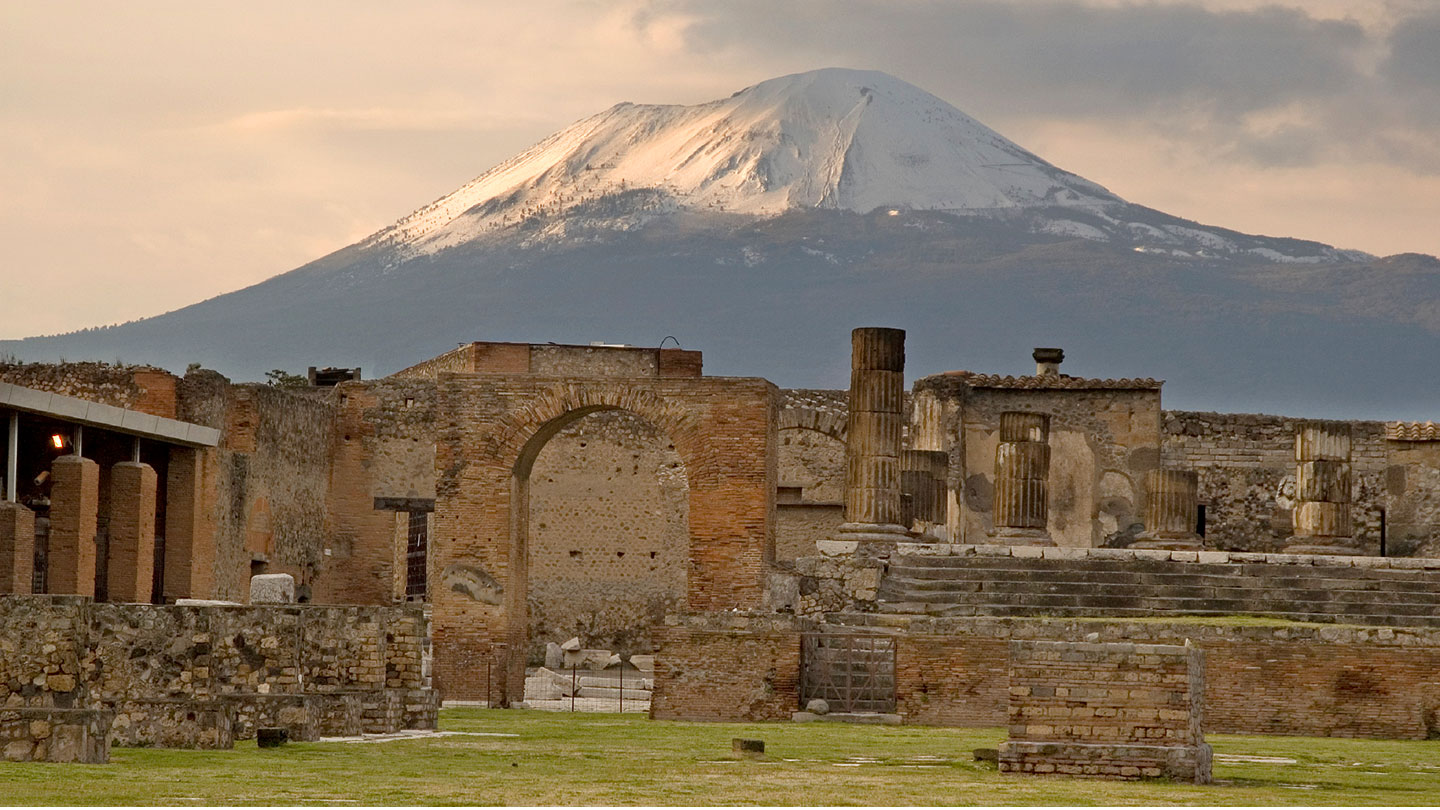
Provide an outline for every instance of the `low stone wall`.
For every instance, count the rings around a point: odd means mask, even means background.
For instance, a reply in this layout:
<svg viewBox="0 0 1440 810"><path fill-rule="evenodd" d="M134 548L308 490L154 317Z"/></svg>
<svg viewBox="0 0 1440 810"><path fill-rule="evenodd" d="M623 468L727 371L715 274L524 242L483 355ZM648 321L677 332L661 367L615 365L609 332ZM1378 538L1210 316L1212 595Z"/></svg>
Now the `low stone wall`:
<svg viewBox="0 0 1440 810"><path fill-rule="evenodd" d="M23 708L0 708L0 753L7 761L28 761L103 763L109 760L109 730L112 716L106 711L84 709Z"/></svg>
<svg viewBox="0 0 1440 810"><path fill-rule="evenodd" d="M1035 774L1049 773L1120 778L1166 777L1199 783L1210 782L1210 750L1203 740L1204 657L1202 651L1190 646L1087 642L1013 641L1009 644L1008 712L1009 741L1000 746L999 765L1004 772Z"/></svg>
<svg viewBox="0 0 1440 810"><path fill-rule="evenodd" d="M1215 733L1268 734L1396 739L1440 738L1440 631L1425 628L1385 628L1288 624L1273 626L1215 626L1178 622L1074 621L981 618L919 619L888 628L897 634L897 709L908 723L949 726L997 726L1007 722L1008 644L1013 639L1081 641L1094 632L1100 641L1151 644L1184 644L1187 639L1205 653L1207 673L1204 696L1206 729Z"/></svg>
<svg viewBox="0 0 1440 810"><path fill-rule="evenodd" d="M739 613L721 613L690 616L671 620L656 629L655 684L651 701L652 719L704 721L749 721L788 720L799 707L799 685L801 633L814 625L789 617Z"/></svg>
<svg viewBox="0 0 1440 810"><path fill-rule="evenodd" d="M257 726L280 725L291 729L292 739L435 727L439 701L423 670L426 622L419 606L261 606L93 604L86 598L42 595L0 597L0 706L112 709L116 744L208 748L227 748L233 740L252 737Z"/></svg>

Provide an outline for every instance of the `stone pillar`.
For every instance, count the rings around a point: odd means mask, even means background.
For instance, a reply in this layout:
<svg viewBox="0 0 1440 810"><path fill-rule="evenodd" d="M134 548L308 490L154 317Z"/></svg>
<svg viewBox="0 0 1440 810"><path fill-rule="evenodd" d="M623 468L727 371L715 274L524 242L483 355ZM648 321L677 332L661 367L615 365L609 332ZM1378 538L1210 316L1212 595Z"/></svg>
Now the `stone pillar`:
<svg viewBox="0 0 1440 810"><path fill-rule="evenodd" d="M154 571L157 474L153 468L144 463L124 462L113 466L110 481L110 517L107 580L108 599L113 602L146 603L151 601Z"/></svg>
<svg viewBox="0 0 1440 810"><path fill-rule="evenodd" d="M47 559L48 581L47 589L50 593L95 597L97 520L99 493L99 467L95 461L71 454L57 458L52 465L52 473L49 546Z"/></svg>
<svg viewBox="0 0 1440 810"><path fill-rule="evenodd" d="M1198 473L1190 470L1154 469L1146 473L1145 482L1147 494L1144 515L1145 532L1130 546L1134 548L1153 548L1179 550L1200 550L1203 542L1196 532L1198 505Z"/></svg>
<svg viewBox="0 0 1440 810"><path fill-rule="evenodd" d="M942 451L926 450L902 450L900 456L902 503L902 524L913 529L919 525L920 531L925 532L932 526L945 524L946 519L945 490L948 471L948 454Z"/></svg>
<svg viewBox="0 0 1440 810"><path fill-rule="evenodd" d="M207 513L204 492L205 452L192 448L172 447L169 453L165 526L164 597L168 600L183 598L210 598L212 594L214 558L213 526Z"/></svg>
<svg viewBox="0 0 1440 810"><path fill-rule="evenodd" d="M899 463L903 418L904 330L872 327L855 329L852 333L852 367L846 449L847 475L845 498L845 522L840 528L836 539L885 544L907 538L906 529L902 524Z"/></svg>
<svg viewBox="0 0 1440 810"><path fill-rule="evenodd" d="M1340 554L1348 555L1361 553L1353 537L1351 509L1351 461L1352 453L1350 424L1341 422L1309 422L1298 425L1295 442L1296 472L1296 501L1293 514L1294 534L1285 550L1290 553Z"/></svg>
<svg viewBox="0 0 1440 810"><path fill-rule="evenodd" d="M6 501L0 503L0 594L29 594L32 588L35 530L33 511L20 504Z"/></svg>
<svg viewBox="0 0 1440 810"><path fill-rule="evenodd" d="M1020 412L1005 412L1000 417L1000 438L996 452L994 520L996 538L1012 545L1054 545L1046 530L1048 518L1048 473L1050 454L1048 443L1049 415Z"/></svg>

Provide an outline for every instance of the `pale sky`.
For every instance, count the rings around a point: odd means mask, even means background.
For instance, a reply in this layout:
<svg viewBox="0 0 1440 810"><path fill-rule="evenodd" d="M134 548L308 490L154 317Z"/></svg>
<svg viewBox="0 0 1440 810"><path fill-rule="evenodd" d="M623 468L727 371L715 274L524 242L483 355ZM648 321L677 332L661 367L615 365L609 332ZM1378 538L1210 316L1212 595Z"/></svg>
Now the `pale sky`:
<svg viewBox="0 0 1440 810"><path fill-rule="evenodd" d="M1008 0L681 0L371 1L363 0L48 2L0 1L0 339L58 332L150 316L261 281L364 237L453 189L557 129L619 102L692 103L712 100L773 76L830 66L883 70L936 94L1044 158L1106 186L1131 201L1209 224L1255 233L1306 238L1383 255L1409 251L1440 254L1440 0Z"/></svg>

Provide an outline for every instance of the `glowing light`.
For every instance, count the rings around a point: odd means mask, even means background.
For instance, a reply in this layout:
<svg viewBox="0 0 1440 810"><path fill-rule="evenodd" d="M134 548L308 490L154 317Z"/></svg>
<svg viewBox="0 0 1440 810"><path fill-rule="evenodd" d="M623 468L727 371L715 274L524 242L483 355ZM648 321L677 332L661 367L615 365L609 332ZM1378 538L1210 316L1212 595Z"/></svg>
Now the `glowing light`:
<svg viewBox="0 0 1440 810"><path fill-rule="evenodd" d="M51 438L52 445L57 449L63 449L66 444L66 438L61 434L53 434Z"/></svg>

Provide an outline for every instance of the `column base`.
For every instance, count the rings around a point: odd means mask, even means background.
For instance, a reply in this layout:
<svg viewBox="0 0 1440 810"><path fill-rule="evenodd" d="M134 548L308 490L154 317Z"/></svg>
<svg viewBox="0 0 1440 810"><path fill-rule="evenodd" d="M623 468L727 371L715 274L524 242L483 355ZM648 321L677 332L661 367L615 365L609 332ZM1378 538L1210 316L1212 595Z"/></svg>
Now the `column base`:
<svg viewBox="0 0 1440 810"><path fill-rule="evenodd" d="M997 545L1020 546L1035 546L1052 547L1056 545L1046 529L1037 529L1006 527L997 527L991 536L992 541Z"/></svg>
<svg viewBox="0 0 1440 810"><path fill-rule="evenodd" d="M1315 537L1295 536L1288 539L1283 551L1288 554L1301 554L1343 556L1365 556L1364 552L1359 548L1356 539L1348 537Z"/></svg>
<svg viewBox="0 0 1440 810"><path fill-rule="evenodd" d="M1203 540L1196 534L1166 535L1142 533L1125 548L1188 551L1203 551Z"/></svg>
<svg viewBox="0 0 1440 810"><path fill-rule="evenodd" d="M898 543L910 540L911 536L905 527L895 524L844 523L839 526L834 535L834 541L857 543L855 554L866 556L881 556L888 557Z"/></svg>

